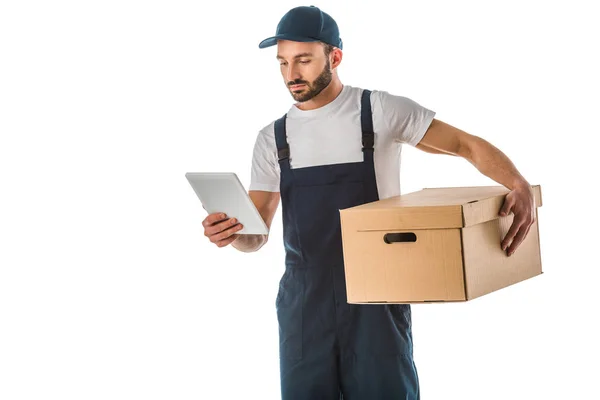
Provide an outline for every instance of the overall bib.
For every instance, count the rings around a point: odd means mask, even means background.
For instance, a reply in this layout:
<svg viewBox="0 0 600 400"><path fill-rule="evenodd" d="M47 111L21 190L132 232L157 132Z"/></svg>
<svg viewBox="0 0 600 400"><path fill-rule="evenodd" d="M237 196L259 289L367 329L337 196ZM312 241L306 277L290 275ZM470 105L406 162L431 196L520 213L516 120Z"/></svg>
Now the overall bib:
<svg viewBox="0 0 600 400"><path fill-rule="evenodd" d="M363 161L291 169L289 161L290 151L286 135L286 114L275 122L275 135L281 172L280 189L282 204L283 230L285 253L285 271L280 281L276 302L277 317L279 325L281 392L283 400L416 400L420 398L417 372L413 360L413 352L410 304L370 305L347 304L339 210L379 200L373 158L374 137L369 90L363 90L361 102L361 116Z"/></svg>

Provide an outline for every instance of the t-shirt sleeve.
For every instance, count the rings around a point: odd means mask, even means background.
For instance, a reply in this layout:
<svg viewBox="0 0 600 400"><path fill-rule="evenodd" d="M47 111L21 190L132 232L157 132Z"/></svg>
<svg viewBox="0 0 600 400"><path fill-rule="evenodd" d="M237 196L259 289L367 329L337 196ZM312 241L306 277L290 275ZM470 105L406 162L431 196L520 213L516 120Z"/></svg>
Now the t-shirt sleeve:
<svg viewBox="0 0 600 400"><path fill-rule="evenodd" d="M254 147L253 152L251 171L251 177L249 190L254 190L276 192L280 192L280 173L273 128L273 124L262 129L257 136Z"/></svg>
<svg viewBox="0 0 600 400"><path fill-rule="evenodd" d="M428 108L422 106L412 99L402 96L393 95L383 91L377 91L384 121L387 128L394 141L415 146L420 142L430 125L436 113Z"/></svg>

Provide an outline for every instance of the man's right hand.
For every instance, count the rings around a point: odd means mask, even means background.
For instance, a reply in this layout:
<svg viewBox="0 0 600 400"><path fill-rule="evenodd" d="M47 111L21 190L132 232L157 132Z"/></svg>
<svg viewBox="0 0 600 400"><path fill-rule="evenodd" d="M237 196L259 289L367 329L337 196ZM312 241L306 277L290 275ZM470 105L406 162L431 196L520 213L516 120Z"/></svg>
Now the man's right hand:
<svg viewBox="0 0 600 400"><path fill-rule="evenodd" d="M203 220L204 232L205 236L209 238L210 241L220 247L224 247L230 244L240 236L235 233L243 228L242 224L238 222L235 218L229 218L223 213L214 213L209 215Z"/></svg>

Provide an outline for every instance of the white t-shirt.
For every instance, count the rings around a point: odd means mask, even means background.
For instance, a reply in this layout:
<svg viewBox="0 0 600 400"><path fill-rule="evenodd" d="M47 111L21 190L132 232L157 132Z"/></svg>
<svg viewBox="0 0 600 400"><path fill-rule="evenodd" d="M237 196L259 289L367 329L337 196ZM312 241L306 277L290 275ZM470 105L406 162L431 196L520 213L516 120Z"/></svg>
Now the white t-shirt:
<svg viewBox="0 0 600 400"><path fill-rule="evenodd" d="M336 99L324 106L317 109L304 111L293 105L287 113L286 129L287 139L290 149L290 168L294 169L312 166L363 161L361 119L361 97L363 89L345 85ZM374 134L374 164L379 200L400 195L400 166L402 143L414 146L419 143L435 116L435 112L420 105L407 97L391 95L387 92L372 90L371 100ZM254 146L249 190L256 190L278 192L280 184L280 168L278 160L273 121L259 132Z"/></svg>

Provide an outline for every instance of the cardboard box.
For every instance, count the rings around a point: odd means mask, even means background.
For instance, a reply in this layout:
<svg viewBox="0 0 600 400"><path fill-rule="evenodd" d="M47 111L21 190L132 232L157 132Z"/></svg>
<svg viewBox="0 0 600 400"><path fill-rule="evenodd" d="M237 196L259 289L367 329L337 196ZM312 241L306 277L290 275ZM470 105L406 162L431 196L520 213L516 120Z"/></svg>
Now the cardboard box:
<svg viewBox="0 0 600 400"><path fill-rule="evenodd" d="M542 274L537 210L542 204L540 186L536 184L533 188L536 205L536 219L526 238L510 258L501 248L501 242L513 222L513 214L499 218L498 213L509 190L502 186L439 188L429 188L419 191L340 210L343 250L348 303L407 303L467 301Z"/></svg>

